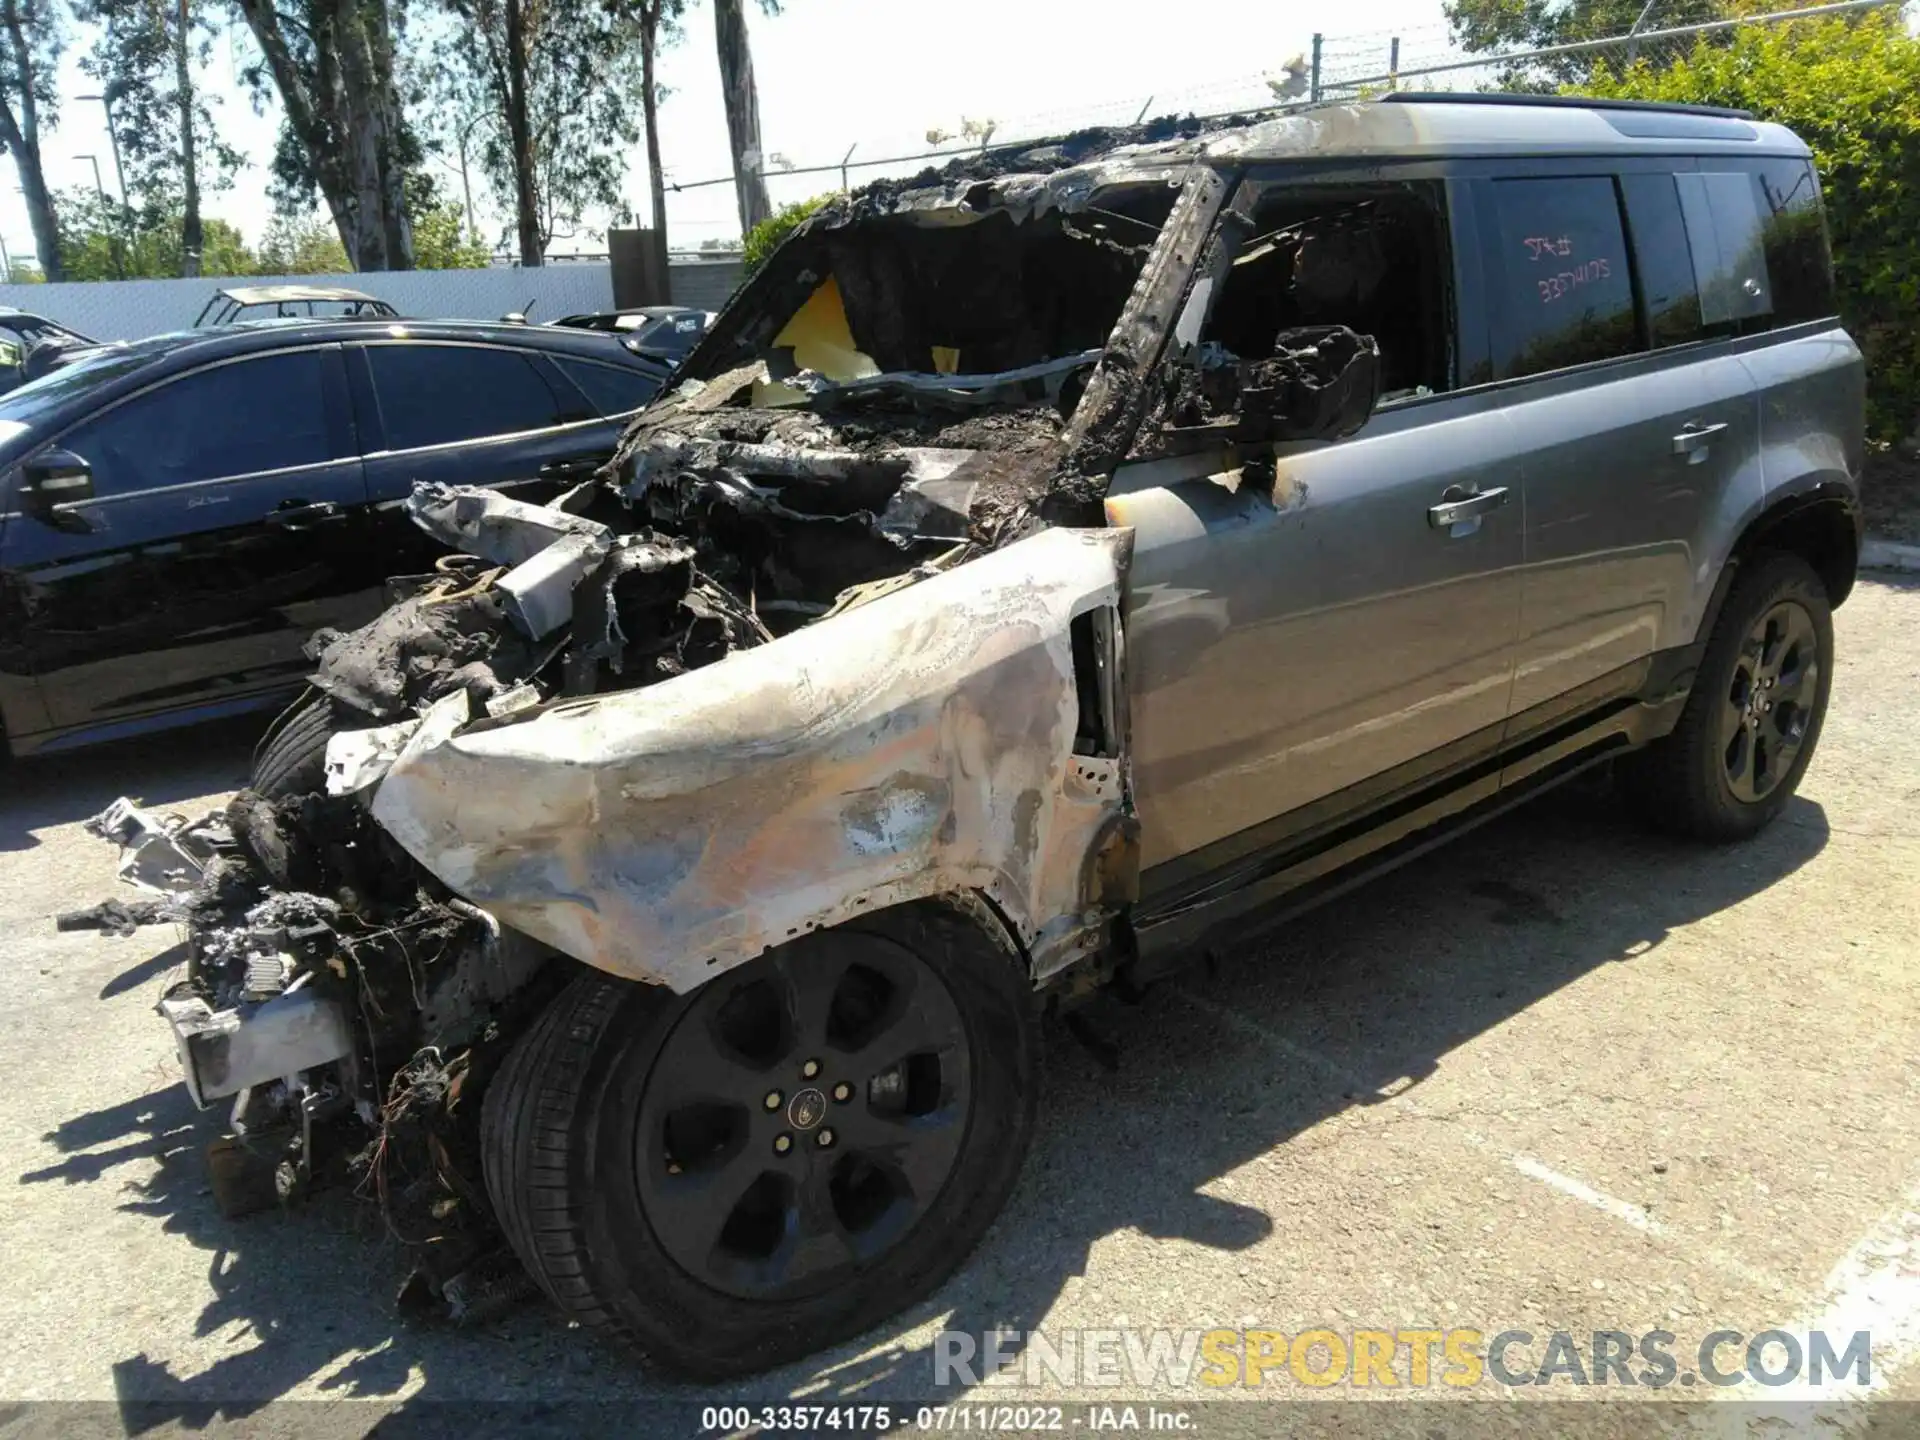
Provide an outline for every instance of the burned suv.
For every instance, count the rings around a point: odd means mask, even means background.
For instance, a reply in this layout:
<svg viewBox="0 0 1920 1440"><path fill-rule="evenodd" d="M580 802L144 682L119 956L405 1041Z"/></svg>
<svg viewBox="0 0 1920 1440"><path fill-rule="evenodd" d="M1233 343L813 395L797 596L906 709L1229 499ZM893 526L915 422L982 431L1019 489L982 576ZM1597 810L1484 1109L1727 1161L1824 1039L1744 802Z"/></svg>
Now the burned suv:
<svg viewBox="0 0 1920 1440"><path fill-rule="evenodd" d="M1833 670L1831 615L1854 577L1863 414L1860 355L1836 321L1818 186L1801 142L1738 113L1399 97L1251 123L1186 122L1010 150L845 197L808 220L726 308L599 477L543 508L475 488L422 486L408 508L449 553L370 627L315 637L313 688L262 743L254 785L217 816L183 824L122 804L99 822L151 890L143 917L186 920L192 961L163 1001L196 1100L233 1106L216 1188L229 1198L264 1175L287 1197L326 1174L353 1173L427 1258L406 1293L468 1314L530 1280L568 1313L679 1369L712 1375L762 1367L852 1334L925 1295L957 1267L1008 1197L1034 1125L1037 1030L1043 1009L1152 979L1217 927L1270 920L1602 761L1647 821L1709 841L1747 837L1778 815L1814 752Z"/></svg>

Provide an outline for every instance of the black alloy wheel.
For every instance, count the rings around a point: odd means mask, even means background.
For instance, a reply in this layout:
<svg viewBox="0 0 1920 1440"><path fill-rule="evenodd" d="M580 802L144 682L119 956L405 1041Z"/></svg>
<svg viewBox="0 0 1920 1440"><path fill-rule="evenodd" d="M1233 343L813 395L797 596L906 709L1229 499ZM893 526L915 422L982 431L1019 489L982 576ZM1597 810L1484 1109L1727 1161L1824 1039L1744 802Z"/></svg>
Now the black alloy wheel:
<svg viewBox="0 0 1920 1440"><path fill-rule="evenodd" d="M1832 682L1833 638L1830 601L1824 583L1804 558L1786 552L1744 558L1709 634L1680 715L1671 732L1620 761L1615 771L1628 808L1651 828L1699 840L1732 841L1755 835L1787 805L1814 754Z"/></svg>
<svg viewBox="0 0 1920 1440"><path fill-rule="evenodd" d="M927 900L879 912L849 926L807 934L684 995L587 971L539 1014L486 1086L479 1132L487 1192L503 1232L535 1280L566 1313L684 1374L715 1378L762 1370L857 1334L923 1298L959 1267L1005 1205L1033 1131L1038 1087L1039 1012L1025 959L982 907Z"/></svg>
<svg viewBox="0 0 1920 1440"><path fill-rule="evenodd" d="M818 1293L846 1271L881 1254L919 1222L952 1174L971 1108L972 1051L958 1007L941 979L910 952L881 937L847 933L832 947L799 949L705 988L677 1022L657 1056L639 1108L634 1152L641 1205L664 1250L690 1276L743 1299L783 1299Z"/></svg>

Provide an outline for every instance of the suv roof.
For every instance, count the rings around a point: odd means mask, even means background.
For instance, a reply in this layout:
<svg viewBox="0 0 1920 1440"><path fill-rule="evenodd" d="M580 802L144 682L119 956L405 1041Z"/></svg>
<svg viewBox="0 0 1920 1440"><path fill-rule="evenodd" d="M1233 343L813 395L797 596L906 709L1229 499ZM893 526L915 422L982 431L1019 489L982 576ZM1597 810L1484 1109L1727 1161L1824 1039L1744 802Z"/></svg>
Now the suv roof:
<svg viewBox="0 0 1920 1440"><path fill-rule="evenodd" d="M899 208L940 208L956 202L960 188L974 182L1029 177L1057 195L1136 176L1170 178L1197 159L1221 165L1274 161L1616 153L1728 154L1810 156L1805 143L1785 127L1709 107L1650 105L1559 97L1410 92L1374 100L1222 117L1163 117L1137 126L1093 128L1067 135L989 148L904 180L878 180L856 192Z"/></svg>

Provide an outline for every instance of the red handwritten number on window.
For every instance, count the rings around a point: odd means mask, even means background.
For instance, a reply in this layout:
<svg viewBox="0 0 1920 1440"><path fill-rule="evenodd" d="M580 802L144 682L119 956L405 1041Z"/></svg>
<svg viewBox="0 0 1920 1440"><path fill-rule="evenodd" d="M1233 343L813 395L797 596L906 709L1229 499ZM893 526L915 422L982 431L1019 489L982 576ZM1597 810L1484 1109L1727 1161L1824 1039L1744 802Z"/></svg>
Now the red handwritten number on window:
<svg viewBox="0 0 1920 1440"><path fill-rule="evenodd" d="M1610 262L1603 258L1596 258L1537 280L1536 284L1543 304L1549 304L1588 282L1610 279Z"/></svg>

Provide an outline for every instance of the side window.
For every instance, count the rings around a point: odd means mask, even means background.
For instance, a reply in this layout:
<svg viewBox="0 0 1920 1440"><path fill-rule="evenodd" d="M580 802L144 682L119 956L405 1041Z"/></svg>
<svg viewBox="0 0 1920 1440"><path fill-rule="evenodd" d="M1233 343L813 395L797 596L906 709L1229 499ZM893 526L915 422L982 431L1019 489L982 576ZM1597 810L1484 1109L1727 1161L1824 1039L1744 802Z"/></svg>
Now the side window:
<svg viewBox="0 0 1920 1440"><path fill-rule="evenodd" d="M241 360L193 373L129 400L65 433L57 443L89 460L97 496L104 496L322 463L333 457L323 391L324 352L305 351Z"/></svg>
<svg viewBox="0 0 1920 1440"><path fill-rule="evenodd" d="M602 416L609 417L626 414L646 404L659 390L659 381L640 371L574 359L554 357L562 370L585 394Z"/></svg>
<svg viewBox="0 0 1920 1440"><path fill-rule="evenodd" d="M1762 227L1761 242L1772 293L1774 323L1784 325L1834 316L1835 305L1828 239L1818 186L1810 163L1797 160L1767 160L1757 163L1751 174Z"/></svg>
<svg viewBox="0 0 1920 1440"><path fill-rule="evenodd" d="M389 450L401 450L540 429L562 423L560 407L549 385L526 356L511 350L461 345L369 345L366 350Z"/></svg>
<svg viewBox="0 0 1920 1440"><path fill-rule="evenodd" d="M1620 177L1633 253L1645 304L1650 344L1657 349L1698 340L1703 332L1701 304L1675 177L1665 173L1635 173Z"/></svg>
<svg viewBox="0 0 1920 1440"><path fill-rule="evenodd" d="M1611 176L1495 180L1496 239L1504 292L1498 298L1494 343L1495 378L1513 378L1633 353L1639 348L1632 283L1615 184Z"/></svg>
<svg viewBox="0 0 1920 1440"><path fill-rule="evenodd" d="M1687 233L1704 325L1710 329L1741 324L1770 315L1774 307L1762 243L1762 222L1754 180L1744 171L1703 171L1679 174L1675 178Z"/></svg>
<svg viewBox="0 0 1920 1440"><path fill-rule="evenodd" d="M1181 351L1191 351L1201 372L1197 383L1167 407L1166 421L1176 426L1203 425L1220 418L1207 376L1224 365L1267 359L1292 332L1339 324L1374 339L1379 349L1380 403L1409 399L1452 389L1451 310L1447 221L1443 192L1437 184L1426 182L1352 185L1268 184L1247 214L1221 224L1224 245L1213 275L1199 280L1175 336Z"/></svg>

